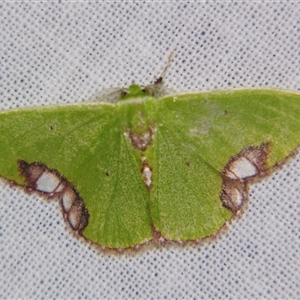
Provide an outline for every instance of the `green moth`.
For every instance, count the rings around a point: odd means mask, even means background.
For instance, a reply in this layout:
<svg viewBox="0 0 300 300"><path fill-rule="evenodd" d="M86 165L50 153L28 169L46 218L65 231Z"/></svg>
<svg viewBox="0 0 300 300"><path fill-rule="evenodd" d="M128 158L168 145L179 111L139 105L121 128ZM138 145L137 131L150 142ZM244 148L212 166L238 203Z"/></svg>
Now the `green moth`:
<svg viewBox="0 0 300 300"><path fill-rule="evenodd" d="M103 94L103 102L4 111L0 113L0 176L23 187L28 192L35 191L49 198L59 199L64 217L72 230L95 244L114 249L131 248L154 240L167 241L183 241L197 240L213 235L241 210L248 197L248 185L250 181L264 177L295 153L300 141L300 94L276 90L246 90L188 93L159 96L165 92L159 79L155 84L145 87L133 85L126 90L122 89Z"/></svg>

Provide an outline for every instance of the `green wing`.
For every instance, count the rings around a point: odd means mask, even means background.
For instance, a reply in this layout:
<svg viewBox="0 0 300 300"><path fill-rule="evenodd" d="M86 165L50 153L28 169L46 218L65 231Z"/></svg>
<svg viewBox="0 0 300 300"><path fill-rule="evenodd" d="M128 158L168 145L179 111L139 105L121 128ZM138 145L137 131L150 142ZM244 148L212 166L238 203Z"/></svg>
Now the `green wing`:
<svg viewBox="0 0 300 300"><path fill-rule="evenodd" d="M154 147L148 150L153 152L153 188L151 192L151 212L155 228L166 238L176 240L184 240L197 239L211 235L224 224L225 220L231 218L231 213L222 206L220 196L222 182L221 173L230 158L234 156L249 146L258 146L263 143L269 143L269 153L266 168L270 167L287 157L300 143L300 135L298 131L300 127L300 94L269 90L240 90L242 91L204 93L198 94L180 95L173 97L167 97L157 103L156 117L158 121Z"/></svg>
<svg viewBox="0 0 300 300"><path fill-rule="evenodd" d="M148 193L141 179L140 171L130 145L123 134L126 123L123 116L115 107L107 105L99 105L87 106L76 106L30 109L0 113L0 143L1 147L0 156L0 170L2 176L24 185L24 179L20 177L16 164L19 159L29 162L42 162L50 168L56 169L70 182L74 185L85 203L90 215L89 223L84 232L85 237L105 246L115 248L124 248L141 243L151 238L152 234L148 204Z"/></svg>
<svg viewBox="0 0 300 300"><path fill-rule="evenodd" d="M55 169L76 189L89 213L88 225L82 229L82 235L93 242L114 249L128 248L151 240L156 229L166 239L186 241L203 238L213 234L232 217L233 212L225 208L220 199L220 194L224 180L224 168L233 157L249 146L258 146L266 142L269 146L267 168L286 158L299 145L300 111L300 94L279 91L259 90L245 90L243 91L185 94L166 97L159 99L147 98L121 101L113 105L99 103L8 111L0 113L0 175L21 185L29 184L18 172L18 161L39 162L51 170ZM151 171L147 181L143 172L146 166Z"/></svg>

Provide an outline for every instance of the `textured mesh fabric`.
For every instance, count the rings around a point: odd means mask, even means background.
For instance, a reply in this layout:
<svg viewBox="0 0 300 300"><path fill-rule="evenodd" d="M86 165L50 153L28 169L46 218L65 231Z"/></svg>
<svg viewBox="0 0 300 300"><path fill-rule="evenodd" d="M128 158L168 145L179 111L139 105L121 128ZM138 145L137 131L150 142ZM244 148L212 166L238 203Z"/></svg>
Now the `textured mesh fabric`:
<svg viewBox="0 0 300 300"><path fill-rule="evenodd" d="M170 52L176 48L174 58L165 80L167 86L178 91L227 89L249 87L272 87L300 91L300 3L294 3L144 3L93 3L8 2L0 4L0 51L1 55L0 92L0 109L80 102L86 100L99 89L115 87L126 87L133 81L140 84L150 84L161 74ZM194 247L149 249L136 254L117 256L98 252L72 235L63 220L57 201L46 201L34 194L29 196L0 182L0 298L259 298L300 298L300 195L300 155L271 177L251 186L251 199L245 214L231 225L228 231L215 241Z"/></svg>

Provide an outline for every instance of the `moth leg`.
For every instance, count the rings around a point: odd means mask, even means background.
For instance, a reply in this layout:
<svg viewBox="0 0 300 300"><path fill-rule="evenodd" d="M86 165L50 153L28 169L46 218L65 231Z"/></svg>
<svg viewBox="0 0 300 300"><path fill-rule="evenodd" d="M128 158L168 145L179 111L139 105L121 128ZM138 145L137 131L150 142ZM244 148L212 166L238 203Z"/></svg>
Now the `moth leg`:
<svg viewBox="0 0 300 300"><path fill-rule="evenodd" d="M27 188L41 193L49 199L56 197L59 197L65 218L73 230L81 233L88 224L89 214L85 207L84 202L74 187L64 178L60 174L57 170L48 168L45 164L38 162L28 163L23 160L19 160L18 162L21 175L25 178Z"/></svg>
<svg viewBox="0 0 300 300"><path fill-rule="evenodd" d="M235 215L239 212L245 202L248 198L248 182L252 179L260 177L266 169L266 163L268 158L269 148L269 143L263 143L259 146L251 146L244 149L239 153L231 158L223 169L222 174L223 181L222 184L222 189L220 194L220 198L224 206L231 210Z"/></svg>

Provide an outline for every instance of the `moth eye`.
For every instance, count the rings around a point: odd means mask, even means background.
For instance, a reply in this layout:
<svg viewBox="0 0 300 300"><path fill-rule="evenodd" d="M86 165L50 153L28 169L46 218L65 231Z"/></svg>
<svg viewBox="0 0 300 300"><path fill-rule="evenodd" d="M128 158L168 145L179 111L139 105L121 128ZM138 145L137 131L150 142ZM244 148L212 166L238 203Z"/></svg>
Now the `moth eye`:
<svg viewBox="0 0 300 300"><path fill-rule="evenodd" d="M127 95L128 95L128 92L126 90L122 90L120 94L120 97L123 98Z"/></svg>

